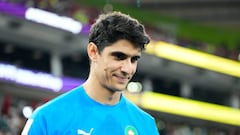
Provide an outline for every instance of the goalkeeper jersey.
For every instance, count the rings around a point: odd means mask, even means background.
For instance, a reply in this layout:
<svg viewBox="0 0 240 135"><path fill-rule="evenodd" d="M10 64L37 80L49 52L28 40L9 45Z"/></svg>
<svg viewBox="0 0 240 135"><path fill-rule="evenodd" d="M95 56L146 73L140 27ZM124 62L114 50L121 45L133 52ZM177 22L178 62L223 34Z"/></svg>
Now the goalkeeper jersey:
<svg viewBox="0 0 240 135"><path fill-rule="evenodd" d="M80 86L52 100L36 109L32 116L28 120L21 135L159 135L155 122L154 118L150 115L132 103L128 100L122 95L120 100L118 104L112 105L105 105L95 101L88 96L82 86Z"/></svg>

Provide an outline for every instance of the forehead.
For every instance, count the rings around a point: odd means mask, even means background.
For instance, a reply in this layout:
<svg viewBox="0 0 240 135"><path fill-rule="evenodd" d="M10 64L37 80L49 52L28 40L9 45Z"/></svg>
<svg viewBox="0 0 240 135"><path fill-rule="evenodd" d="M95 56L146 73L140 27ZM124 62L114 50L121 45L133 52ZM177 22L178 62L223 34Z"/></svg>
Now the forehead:
<svg viewBox="0 0 240 135"><path fill-rule="evenodd" d="M109 46L108 46L103 49L103 54L105 51L105 53L109 52L107 53L116 52L121 52L126 54L127 55L133 56L137 55L141 55L142 50L140 49L142 48L139 48L135 47L132 43L127 40L118 40L118 41Z"/></svg>

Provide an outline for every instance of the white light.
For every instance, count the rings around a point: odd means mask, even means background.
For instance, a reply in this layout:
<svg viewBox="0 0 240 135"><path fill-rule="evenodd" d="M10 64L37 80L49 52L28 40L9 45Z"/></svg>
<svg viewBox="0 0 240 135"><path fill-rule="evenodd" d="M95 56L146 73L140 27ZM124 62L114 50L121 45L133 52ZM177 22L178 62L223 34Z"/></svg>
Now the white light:
<svg viewBox="0 0 240 135"><path fill-rule="evenodd" d="M25 118L29 118L32 114L33 110L32 107L28 106L24 106L22 110L22 112Z"/></svg>
<svg viewBox="0 0 240 135"><path fill-rule="evenodd" d="M63 86L63 82L61 79L61 78L53 76L50 74L38 72L34 72L29 70L21 69L11 65L3 64L0 63L0 79L3 79L16 82L17 83L22 84L39 87L50 89L56 92L60 91L61 90Z"/></svg>
<svg viewBox="0 0 240 135"><path fill-rule="evenodd" d="M132 93L137 93L141 91L142 90L142 86L141 83L137 82L130 82L127 87L127 90Z"/></svg>
<svg viewBox="0 0 240 135"><path fill-rule="evenodd" d="M58 28L69 31L75 34L80 33L82 29L82 24L80 22L76 21L73 19L68 17L62 16L57 15L57 14L46 11L40 9L34 8L28 8L26 12L25 17L28 21L29 20L44 24Z"/></svg>

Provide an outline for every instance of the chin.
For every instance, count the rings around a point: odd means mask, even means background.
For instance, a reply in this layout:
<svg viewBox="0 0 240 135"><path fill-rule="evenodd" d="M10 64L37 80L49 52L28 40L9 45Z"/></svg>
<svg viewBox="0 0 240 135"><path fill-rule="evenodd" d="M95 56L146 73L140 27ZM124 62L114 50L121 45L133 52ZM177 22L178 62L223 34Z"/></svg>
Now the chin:
<svg viewBox="0 0 240 135"><path fill-rule="evenodd" d="M126 87L108 87L109 90L113 92L120 92L124 91Z"/></svg>

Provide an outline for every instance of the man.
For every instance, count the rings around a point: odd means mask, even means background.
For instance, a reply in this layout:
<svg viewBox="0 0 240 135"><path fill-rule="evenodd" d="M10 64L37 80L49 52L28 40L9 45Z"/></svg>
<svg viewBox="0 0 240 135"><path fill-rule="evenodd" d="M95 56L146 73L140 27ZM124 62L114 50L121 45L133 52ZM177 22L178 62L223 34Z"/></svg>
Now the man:
<svg viewBox="0 0 240 135"><path fill-rule="evenodd" d="M36 110L25 126L22 135L103 135L159 135L154 118L126 99L122 94L130 80L136 71L138 60L141 56L141 54L145 47L145 45L149 43L149 38L146 34L143 25L129 16L119 12L113 12L111 13L101 15L92 26L89 37L89 42L87 47L87 51L90 62L90 72L87 81L82 85L50 101Z"/></svg>

